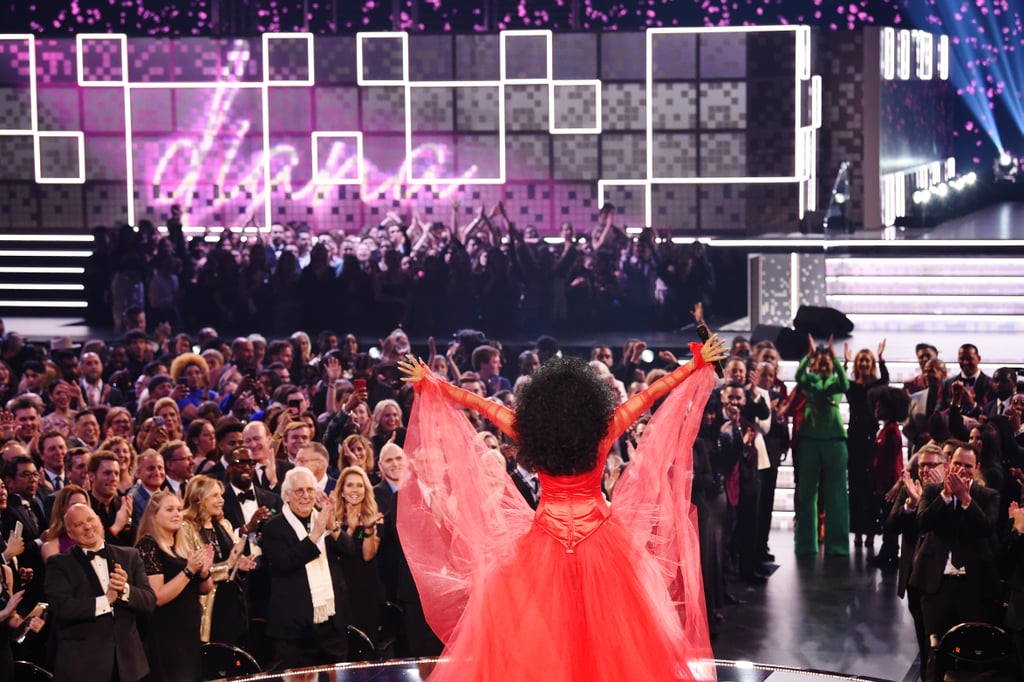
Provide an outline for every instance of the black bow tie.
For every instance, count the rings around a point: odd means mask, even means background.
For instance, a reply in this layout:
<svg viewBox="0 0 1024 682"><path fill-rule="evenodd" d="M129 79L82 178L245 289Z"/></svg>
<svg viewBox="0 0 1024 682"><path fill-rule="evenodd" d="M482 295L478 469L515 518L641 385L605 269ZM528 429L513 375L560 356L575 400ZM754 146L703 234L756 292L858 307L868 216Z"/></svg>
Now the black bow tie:
<svg viewBox="0 0 1024 682"><path fill-rule="evenodd" d="M98 550L94 551L87 550L83 550L85 556L88 561L92 561L92 559L98 556L100 557L107 558L108 555L106 547L103 547Z"/></svg>
<svg viewBox="0 0 1024 682"><path fill-rule="evenodd" d="M256 498L254 490L251 488L247 491L237 493L237 498L240 503L247 500L256 502Z"/></svg>

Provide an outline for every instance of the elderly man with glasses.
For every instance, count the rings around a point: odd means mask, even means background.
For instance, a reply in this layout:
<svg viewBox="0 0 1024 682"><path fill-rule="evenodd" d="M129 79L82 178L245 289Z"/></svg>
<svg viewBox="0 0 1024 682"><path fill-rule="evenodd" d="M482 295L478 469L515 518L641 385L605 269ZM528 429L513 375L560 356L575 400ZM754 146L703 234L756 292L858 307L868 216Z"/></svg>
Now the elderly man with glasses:
<svg viewBox="0 0 1024 682"><path fill-rule="evenodd" d="M355 549L352 539L341 531L331 498L317 490L315 475L306 467L295 467L286 474L281 488L285 504L282 513L269 519L262 528L262 548L271 576L270 602L277 606L268 613L267 634L275 643L275 657L280 668L289 668L337 663L345 660L347 652L346 629L349 619L349 605L341 565L342 557L354 555Z"/></svg>

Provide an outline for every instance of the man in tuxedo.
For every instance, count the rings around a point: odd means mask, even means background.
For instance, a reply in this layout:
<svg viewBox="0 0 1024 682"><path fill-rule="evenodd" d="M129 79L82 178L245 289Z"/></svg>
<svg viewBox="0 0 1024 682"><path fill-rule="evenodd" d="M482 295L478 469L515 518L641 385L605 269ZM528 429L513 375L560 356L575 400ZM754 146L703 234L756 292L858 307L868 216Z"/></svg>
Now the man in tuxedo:
<svg viewBox="0 0 1024 682"><path fill-rule="evenodd" d="M1011 399L1016 392L1017 378L1016 371L1009 367L1001 367L994 372L992 377L991 400L981 406L980 415L986 418L990 418L994 416L1004 415L1009 408Z"/></svg>
<svg viewBox="0 0 1024 682"><path fill-rule="evenodd" d="M103 526L97 514L88 505L76 504L69 509L64 518L66 531L76 546L69 551L52 557L47 565L46 594L56 621L56 635L60 653L56 659L55 680L132 682L147 676L149 668L136 624L136 614L152 613L157 603L138 553L134 548L105 545Z"/></svg>
<svg viewBox="0 0 1024 682"><path fill-rule="evenodd" d="M977 413L978 409L992 398L992 379L979 369L981 357L976 346L969 343L961 345L958 351L958 361L961 371L959 375L949 378L944 382L945 394L948 398L951 394L950 389L953 383L960 382L968 391L968 395L971 399L971 405L964 408L964 413L974 417Z"/></svg>
<svg viewBox="0 0 1024 682"><path fill-rule="evenodd" d="M40 479L41 487L48 493L58 491L68 483L64 466L64 461L68 448L65 437L59 431L46 431L39 436L38 448L43 464Z"/></svg>
<svg viewBox="0 0 1024 682"><path fill-rule="evenodd" d="M511 479L519 492L524 498L532 509L536 509L539 503L540 489L537 474L524 468L521 463L515 460L515 465L510 474Z"/></svg>
<svg viewBox="0 0 1024 682"><path fill-rule="evenodd" d="M215 435L217 452L221 455L215 463L200 472L206 475L221 480L225 480L230 453L243 445L243 434L244 425L239 421L233 418L219 419Z"/></svg>
<svg viewBox="0 0 1024 682"><path fill-rule="evenodd" d="M281 484L287 471L294 466L286 460L275 458L270 435L264 422L260 421L253 421L245 425L242 433L243 437L243 446L249 449L256 464L254 483L258 486L279 495L281 488Z"/></svg>
<svg viewBox="0 0 1024 682"><path fill-rule="evenodd" d="M32 459L27 455L16 455L3 465L3 479L8 492L7 506L0 515L0 534L6 541L20 522L22 529L21 534L24 550L15 558L11 559L18 587L26 590L25 601L30 604L43 599L43 563L38 540L48 524L43 521L41 507L36 497L40 475Z"/></svg>
<svg viewBox="0 0 1024 682"><path fill-rule="evenodd" d="M245 447L234 448L229 456L224 493L224 515L241 536L245 537L260 530L265 520L280 512L283 504L281 498L274 493L254 485L255 463L251 450ZM249 623L248 639L251 650L262 666L272 662L270 643L266 635L266 622L269 609L270 576L265 562L260 562L255 569L249 572L245 587L247 596ZM259 543L249 543L246 552L257 558L262 553Z"/></svg>
<svg viewBox="0 0 1024 682"><path fill-rule="evenodd" d="M179 498L184 499L185 490L188 480L192 477L195 461L194 456L186 443L180 440L173 440L162 445L159 451L164 460L166 473L165 486L176 494Z"/></svg>
<svg viewBox="0 0 1024 682"><path fill-rule="evenodd" d="M296 467L286 474L282 487L285 506L282 513L264 523L261 546L271 575L270 601L277 606L268 613L267 634L274 642L276 658L280 669L336 663L345 660L347 653L346 629L349 619L346 587L341 567L342 557L356 554L351 536L343 532L335 516L333 500L317 490L314 475L304 467Z"/></svg>
<svg viewBox="0 0 1024 682"><path fill-rule="evenodd" d="M953 625L968 621L991 621L995 614L995 605L999 584L994 549L999 511L999 492L980 485L975 479L978 472L977 454L972 446L964 444L955 451L942 484L935 483L925 486L917 510L918 530L924 535L913 565L909 585L921 593L922 621L932 649L927 669L934 670L934 655L940 638Z"/></svg>

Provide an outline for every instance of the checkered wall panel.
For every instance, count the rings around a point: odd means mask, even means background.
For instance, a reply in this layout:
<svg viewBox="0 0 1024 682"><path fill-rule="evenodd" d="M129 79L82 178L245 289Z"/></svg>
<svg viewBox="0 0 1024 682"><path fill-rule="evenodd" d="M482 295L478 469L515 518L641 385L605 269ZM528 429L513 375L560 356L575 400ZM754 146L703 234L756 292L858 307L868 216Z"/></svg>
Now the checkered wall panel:
<svg viewBox="0 0 1024 682"><path fill-rule="evenodd" d="M73 39L0 40L0 131L30 128L27 55L37 50L38 129L58 136L2 139L13 160L0 173L28 182L35 178L33 146L40 149L40 176L68 185L84 167L86 183L74 212L22 210L17 215L64 224L77 218L93 225L100 215L115 223L130 213L161 219L172 200L188 205L190 223L239 225L248 220L298 218L326 229L373 221L381 212L421 204L432 213L456 198L503 199L544 231L554 231L562 219L591 224L606 194L633 225L650 220L695 230L732 229L743 220L747 186L702 188L688 183L702 176L785 175L793 168L794 33L786 30L766 37L754 32L704 33L685 29L642 33L568 34L528 31L489 35L363 34L312 38L306 34L269 34L249 39L191 38L168 40L100 34L82 36L81 72ZM653 64L654 90L648 103L647 64ZM127 132L124 119L126 92L132 115ZM785 193L767 194L767 200L792 201ZM115 190L130 174L136 185ZM84 139L84 157L78 155L79 135Z"/></svg>

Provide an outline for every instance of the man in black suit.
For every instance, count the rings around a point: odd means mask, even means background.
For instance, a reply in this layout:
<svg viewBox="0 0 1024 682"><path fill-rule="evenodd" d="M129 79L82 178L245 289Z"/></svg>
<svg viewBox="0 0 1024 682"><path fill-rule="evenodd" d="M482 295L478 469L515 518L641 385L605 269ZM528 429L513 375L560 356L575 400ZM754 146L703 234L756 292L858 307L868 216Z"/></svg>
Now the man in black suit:
<svg viewBox="0 0 1024 682"><path fill-rule="evenodd" d="M443 649L443 644L426 622L417 588L406 559L397 530L397 515L398 491L407 478L409 461L402 448L393 443L387 443L381 450L378 466L382 474L382 481L373 488L379 511L384 514L384 521L380 531L381 543L377 558L381 579L385 589L385 599L402 607L403 632L397 643L398 657L422 657L439 655Z"/></svg>
<svg viewBox="0 0 1024 682"><path fill-rule="evenodd" d="M921 594L909 584L912 566L921 535L918 530L917 511L925 484L942 484L947 472L947 458L940 447L933 443L929 443L916 452L918 479L912 478L909 469L904 470L900 487L885 523L886 532L901 533L900 552L898 568L897 593L900 598L906 598L908 607L913 619L918 642L922 679L927 678L927 664L930 647L921 612Z"/></svg>
<svg viewBox="0 0 1024 682"><path fill-rule="evenodd" d="M276 606L268 613L267 636L274 640L278 665L281 669L342 662L347 654L348 599L341 565L342 557L354 555L355 548L349 535L343 532L334 515L334 505L331 498L317 490L314 475L304 467L296 467L286 474L282 489L285 505L283 512L264 523L261 546L271 575L270 601Z"/></svg>
<svg viewBox="0 0 1024 682"><path fill-rule="evenodd" d="M43 521L43 512L36 496L40 475L30 455L16 455L3 465L3 479L8 492L7 508L0 515L0 533L6 541L20 521L22 528L21 535L24 545L22 553L17 556L15 576L17 584L16 589L26 589L25 601L30 604L42 599L43 563L38 540L48 524Z"/></svg>
<svg viewBox="0 0 1024 682"><path fill-rule="evenodd" d="M243 446L251 450L256 466L254 482L257 486L279 495L281 488L281 484L287 471L291 469L293 465L285 459L275 459L274 453L276 444L272 439L264 422L260 421L253 421L245 425L243 432Z"/></svg>
<svg viewBox="0 0 1024 682"><path fill-rule="evenodd" d="M260 530L265 520L281 511L283 503L278 495L254 485L256 463L251 450L245 447L238 447L229 454L224 497L223 514L243 538ZM270 644L266 637L266 620L269 609L270 577L265 562L259 562L256 568L249 572L245 585L250 623L248 639L250 650L263 666L272 661ZM250 543L245 551L255 557L262 555L259 543Z"/></svg>
<svg viewBox="0 0 1024 682"><path fill-rule="evenodd" d="M948 399L952 394L952 384L959 382L967 389L967 395L971 402L963 408L964 415L975 416L983 405L992 399L992 379L979 369L981 357L976 346L970 343L961 345L958 351L958 361L961 371L959 375L947 379L944 383L944 392Z"/></svg>
<svg viewBox="0 0 1024 682"><path fill-rule="evenodd" d="M200 473L222 481L226 480L228 461L231 452L243 445L243 434L244 425L239 421L233 418L226 418L219 420L215 434L217 451L220 456L213 464L200 463Z"/></svg>
<svg viewBox="0 0 1024 682"><path fill-rule="evenodd" d="M1009 367L1001 367L994 372L992 378L991 400L982 405L980 415L986 418L1005 414L1010 407L1010 401L1016 391L1017 379L1016 371Z"/></svg>
<svg viewBox="0 0 1024 682"><path fill-rule="evenodd" d="M108 406L112 407L124 405L125 401L123 394L119 389L109 384L104 384L103 377L104 367L101 359L97 353L91 352L82 353L80 364L80 373L81 377L78 382L87 407L94 408Z"/></svg>
<svg viewBox="0 0 1024 682"><path fill-rule="evenodd" d="M977 454L973 447L965 444L956 450L942 484L928 484L923 490L917 513L918 529L924 535L912 569L909 585L921 593L922 618L932 652L928 665L929 672L934 670L934 652L942 635L952 626L965 621L991 621L995 613L995 599L998 595L999 580L994 551L999 510L999 493L978 483L974 478L978 472Z"/></svg>
<svg viewBox="0 0 1024 682"><path fill-rule="evenodd" d="M97 514L88 505L76 504L69 509L64 520L66 531L77 547L53 557L47 562L46 594L56 621L56 633L60 653L56 659L55 680L98 681L117 680L131 682L147 676L149 668L136 625L136 614L153 612L156 604L141 558L135 549L105 545L103 526Z"/></svg>

